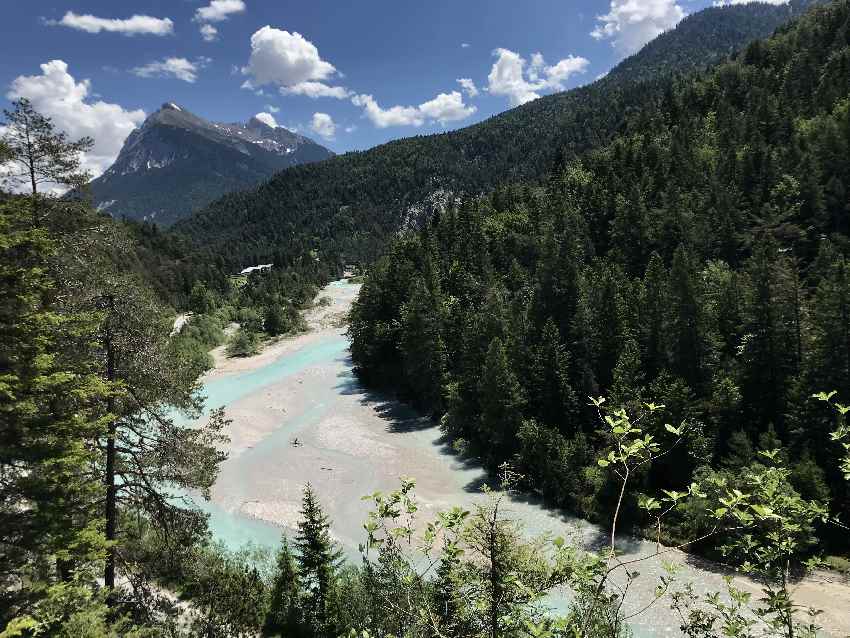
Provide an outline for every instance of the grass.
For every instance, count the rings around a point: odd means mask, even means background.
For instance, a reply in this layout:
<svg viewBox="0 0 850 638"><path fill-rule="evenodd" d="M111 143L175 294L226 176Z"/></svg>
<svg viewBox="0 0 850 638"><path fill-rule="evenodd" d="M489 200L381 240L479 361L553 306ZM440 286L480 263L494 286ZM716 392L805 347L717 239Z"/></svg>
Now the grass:
<svg viewBox="0 0 850 638"><path fill-rule="evenodd" d="M829 555L824 560L826 566L830 569L846 575L850 575L850 559L840 556Z"/></svg>

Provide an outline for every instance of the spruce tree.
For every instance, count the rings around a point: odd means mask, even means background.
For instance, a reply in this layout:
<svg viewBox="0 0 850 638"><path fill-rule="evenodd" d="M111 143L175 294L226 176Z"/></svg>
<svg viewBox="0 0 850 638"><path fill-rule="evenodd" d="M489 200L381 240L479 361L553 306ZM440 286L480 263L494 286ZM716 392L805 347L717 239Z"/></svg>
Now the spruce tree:
<svg viewBox="0 0 850 638"><path fill-rule="evenodd" d="M691 257L681 244L675 252L669 278L670 303L672 319L670 329L671 333L672 369L679 376L693 389L700 388L702 377L702 361L703 355L698 284Z"/></svg>
<svg viewBox="0 0 850 638"><path fill-rule="evenodd" d="M442 336L441 303L438 285L435 280L431 289L420 276L412 282L410 301L405 306L402 312L402 335L400 343L404 367L405 380L414 403L431 413L440 414L443 408L443 387L446 363L446 351Z"/></svg>
<svg viewBox="0 0 850 638"><path fill-rule="evenodd" d="M667 281L668 275L661 258L657 253L653 253L650 258L644 278L641 290L640 327L640 339L642 347L642 357L647 379L653 379L667 366L668 354L667 344L668 306Z"/></svg>
<svg viewBox="0 0 850 638"><path fill-rule="evenodd" d="M331 612L332 597L342 557L342 553L330 534L330 520L323 511L312 486L308 483L304 488L301 513L295 544L297 551L298 574L306 596L304 610L305 621L315 636L337 635Z"/></svg>
<svg viewBox="0 0 850 638"><path fill-rule="evenodd" d="M579 411L577 397L570 384L572 373L568 353L563 345L555 322L550 318L546 323L532 354L530 377L527 382L530 410L545 424L556 427L565 435L571 437L578 428L575 420Z"/></svg>
<svg viewBox="0 0 850 638"><path fill-rule="evenodd" d="M269 608L265 624L265 630L267 634L278 634L288 638L298 636L301 629L301 587L295 559L289 547L289 541L284 534L281 543L281 547L277 554L276 571L270 595Z"/></svg>
<svg viewBox="0 0 850 638"><path fill-rule="evenodd" d="M497 463L507 458L513 453L516 443L516 435L522 423L522 415L523 399L521 387L513 372L502 340L496 336L490 344L481 373L480 390L481 416L479 439L487 446L489 459Z"/></svg>
<svg viewBox="0 0 850 638"><path fill-rule="evenodd" d="M57 242L46 230L33 228L26 199L13 199L0 205L0 609L13 612L39 591L39 587L16 587L21 578L51 581L54 572L66 580L74 570L90 566L95 551L103 549L96 525L98 512L93 505L101 486L90 479L90 468L97 460L92 443L106 426L97 409L115 388L101 381L87 355L87 341L94 338L96 325L91 316L81 312L64 312L56 300L61 286L55 268ZM39 569L40 564L49 568L47 574Z"/></svg>

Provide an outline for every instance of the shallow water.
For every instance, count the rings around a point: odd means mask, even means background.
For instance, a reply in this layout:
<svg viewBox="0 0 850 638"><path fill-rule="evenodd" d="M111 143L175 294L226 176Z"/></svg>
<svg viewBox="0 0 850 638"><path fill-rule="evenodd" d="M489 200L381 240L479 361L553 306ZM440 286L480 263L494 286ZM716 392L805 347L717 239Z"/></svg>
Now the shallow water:
<svg viewBox="0 0 850 638"><path fill-rule="evenodd" d="M333 523L332 532L349 558L356 560L368 504L359 499L365 493L395 489L401 475L415 476L421 514L426 518L441 510L457 505L470 509L481 497L480 489L485 477L480 468L453 455L434 425L406 407L363 389L352 373L344 329L324 329L295 345L295 349L256 370L213 378L205 387L209 406L226 406L233 423L234 446L213 489L213 501L197 503L209 515L212 534L234 550L249 543L276 548L283 532L291 533L297 520L303 484L311 482ZM580 537L587 547L597 547L606 541L600 530L577 519L544 508L532 500L516 498L505 501L505 512L522 523L528 532ZM635 637L679 635L676 622L664 604L639 617L632 626ZM659 560L652 559L639 567L643 575L633 587L635 609L650 597L663 571ZM722 576L685 565L682 577L693 582L698 592L723 589ZM337 281L325 290L343 310L360 287ZM626 558L652 553L655 545L638 539L622 539ZM548 600L556 609L565 607L566 595L560 592Z"/></svg>

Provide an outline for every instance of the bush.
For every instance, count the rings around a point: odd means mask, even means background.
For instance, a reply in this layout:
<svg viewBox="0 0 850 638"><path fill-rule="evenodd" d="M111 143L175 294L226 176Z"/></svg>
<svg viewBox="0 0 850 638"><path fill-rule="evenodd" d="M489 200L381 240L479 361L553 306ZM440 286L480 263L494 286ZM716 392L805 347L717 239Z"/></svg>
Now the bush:
<svg viewBox="0 0 850 638"><path fill-rule="evenodd" d="M236 319L240 325L241 328L256 333L262 332L264 327L264 322L262 314L258 309L251 307L239 309Z"/></svg>
<svg viewBox="0 0 850 638"><path fill-rule="evenodd" d="M830 555L823 560L828 568L846 575L850 575L850 559L843 557Z"/></svg>
<svg viewBox="0 0 850 638"><path fill-rule="evenodd" d="M196 315L184 326L178 336L183 339L194 339L208 349L212 349L223 343L225 337L222 328L221 323L217 317L212 315Z"/></svg>
<svg viewBox="0 0 850 638"><path fill-rule="evenodd" d="M257 333L241 327L231 338L227 347L227 355L230 357L247 357L259 353L260 339Z"/></svg>

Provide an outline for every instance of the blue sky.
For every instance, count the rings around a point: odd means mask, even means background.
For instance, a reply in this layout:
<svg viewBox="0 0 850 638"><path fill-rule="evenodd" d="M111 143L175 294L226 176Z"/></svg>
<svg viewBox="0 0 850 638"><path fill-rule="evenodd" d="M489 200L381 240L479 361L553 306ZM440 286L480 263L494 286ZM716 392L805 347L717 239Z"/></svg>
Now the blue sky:
<svg viewBox="0 0 850 638"><path fill-rule="evenodd" d="M129 131L165 101L173 101L206 118L218 121L242 121L264 112L279 124L313 137L337 152L366 148L400 137L465 127L537 96L591 82L649 39L690 13L709 5L711 0L433 0L429 2L313 0L130 0L16 1L6 4L0 38L8 55L0 56L0 80L6 100L24 94L73 136L91 134L99 141L87 164L96 173L109 165Z"/></svg>

